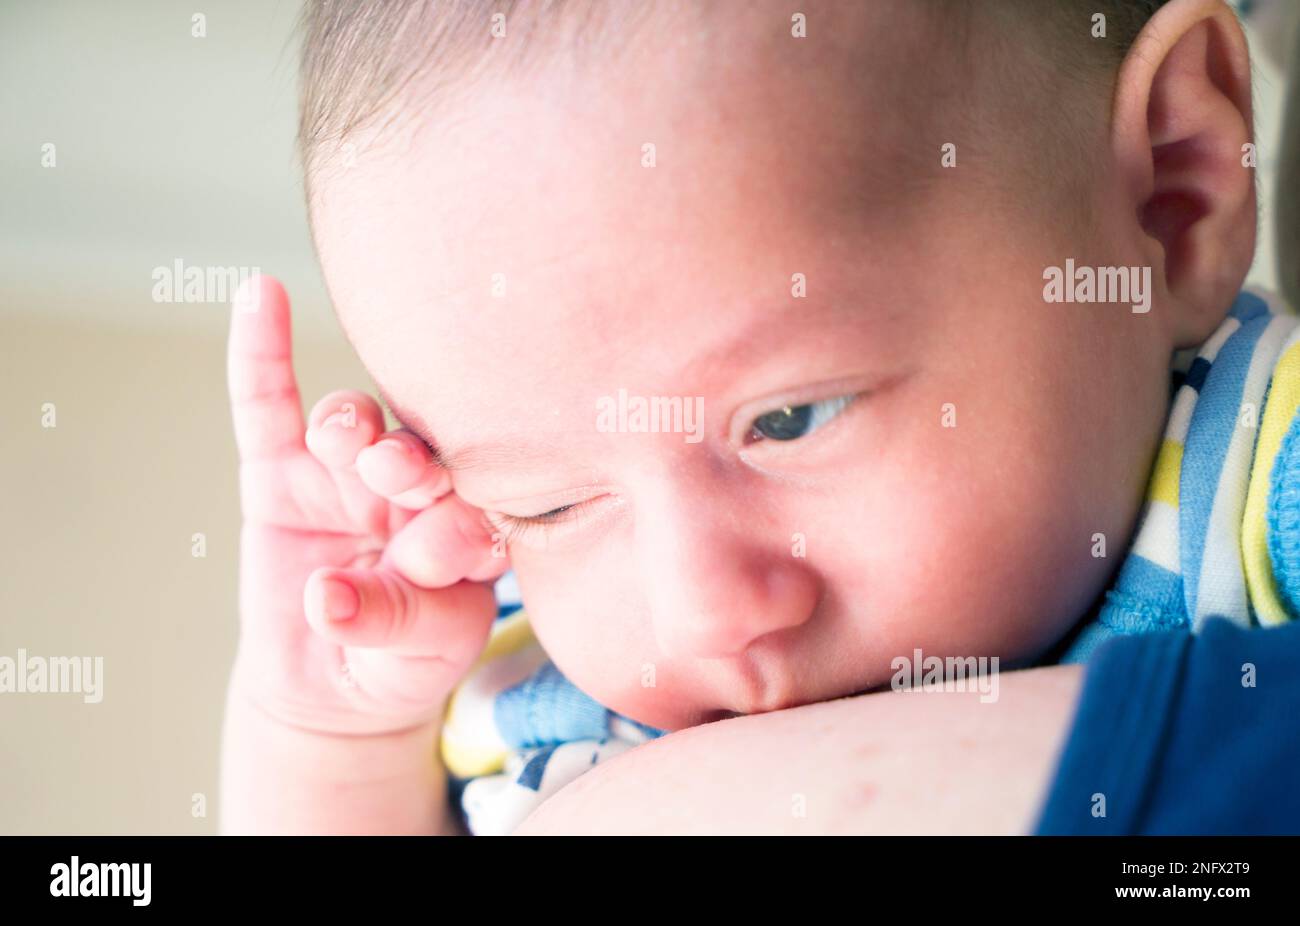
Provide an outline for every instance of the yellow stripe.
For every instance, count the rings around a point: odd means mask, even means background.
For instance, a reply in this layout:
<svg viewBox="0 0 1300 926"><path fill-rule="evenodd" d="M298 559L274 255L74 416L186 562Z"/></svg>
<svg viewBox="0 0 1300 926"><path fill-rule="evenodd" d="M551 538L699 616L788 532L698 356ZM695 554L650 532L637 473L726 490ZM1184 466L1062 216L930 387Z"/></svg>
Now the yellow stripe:
<svg viewBox="0 0 1300 926"><path fill-rule="evenodd" d="M1267 506L1272 468L1282 442L1300 405L1300 342L1287 349L1275 366L1257 441L1241 531L1242 558L1250 600L1260 623L1269 626L1287 623L1289 616L1279 596L1267 548Z"/></svg>
<svg viewBox="0 0 1300 926"><path fill-rule="evenodd" d="M503 767L509 752L501 748L491 749L462 735L455 715L460 686L456 687L450 696L445 708L439 746L443 764L453 774L463 779L499 772ZM467 678L480 666L501 657L513 654L537 642L524 611L520 610L494 623L489 640L483 652L466 674Z"/></svg>
<svg viewBox="0 0 1300 926"><path fill-rule="evenodd" d="M521 609L495 622L488 644L474 665L485 663L502 656L512 654L537 641L528 622L525 612Z"/></svg>
<svg viewBox="0 0 1300 926"><path fill-rule="evenodd" d="M1164 502L1176 509L1179 504L1179 487L1181 464L1184 449L1182 444L1171 440L1166 440L1162 444L1158 455L1149 489L1149 500Z"/></svg>

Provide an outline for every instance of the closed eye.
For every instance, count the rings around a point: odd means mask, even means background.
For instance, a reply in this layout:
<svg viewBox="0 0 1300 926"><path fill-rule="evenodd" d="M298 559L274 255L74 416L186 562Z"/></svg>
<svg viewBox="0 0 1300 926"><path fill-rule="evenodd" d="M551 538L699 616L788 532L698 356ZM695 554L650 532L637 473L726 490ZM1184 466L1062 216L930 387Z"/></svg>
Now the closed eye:
<svg viewBox="0 0 1300 926"><path fill-rule="evenodd" d="M487 514L488 520L503 536L506 543L511 543L540 532L544 533L547 528L569 520L564 517L565 513L581 508L588 503L583 502L565 505L536 515L518 516L495 512Z"/></svg>
<svg viewBox="0 0 1300 926"><path fill-rule="evenodd" d="M546 522L554 520L557 516L576 507L578 503L565 505L537 515L516 517L515 520L530 522Z"/></svg>

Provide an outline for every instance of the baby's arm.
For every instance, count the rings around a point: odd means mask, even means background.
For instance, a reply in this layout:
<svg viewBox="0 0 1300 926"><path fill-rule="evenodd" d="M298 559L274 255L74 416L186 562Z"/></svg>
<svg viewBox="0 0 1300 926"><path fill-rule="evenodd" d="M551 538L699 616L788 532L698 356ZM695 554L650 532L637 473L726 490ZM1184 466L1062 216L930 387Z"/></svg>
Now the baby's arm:
<svg viewBox="0 0 1300 926"><path fill-rule="evenodd" d="M229 834L332 834L461 835L465 832L446 802L446 774L434 752L440 725L433 723L396 733L353 736L324 734L290 727L266 715L232 687L228 699L222 747L222 791L221 832Z"/></svg>
<svg viewBox="0 0 1300 926"><path fill-rule="evenodd" d="M1072 717L1082 679L1082 666L1070 665L1001 673L997 700L984 703L979 692L882 692L721 721L669 734L592 769L544 803L516 831L517 835L572 834L1022 834L1032 830Z"/></svg>
<svg viewBox="0 0 1300 926"><path fill-rule="evenodd" d="M354 392L335 393L318 403L304 423L291 357L288 298L277 282L259 277L240 293L232 313L229 362L231 403L239 455L243 521L240 545L240 641L228 693L222 757L222 832L295 833L432 833L454 831L455 818L445 810L446 776L435 750L447 697L482 650L497 611L490 582L508 567L504 558L495 557L481 515L451 492L450 480L419 439L402 431L385 433L383 411L370 395Z"/></svg>

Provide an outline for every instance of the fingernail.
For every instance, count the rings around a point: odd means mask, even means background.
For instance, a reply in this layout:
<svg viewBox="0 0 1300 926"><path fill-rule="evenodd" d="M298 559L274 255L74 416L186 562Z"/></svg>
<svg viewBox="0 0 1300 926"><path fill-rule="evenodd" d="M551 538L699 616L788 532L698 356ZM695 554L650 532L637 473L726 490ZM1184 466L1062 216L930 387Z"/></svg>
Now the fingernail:
<svg viewBox="0 0 1300 926"><path fill-rule="evenodd" d="M397 453L403 456L409 456L409 450L407 446L403 441L392 438L383 438L374 445L375 449L384 448Z"/></svg>
<svg viewBox="0 0 1300 926"><path fill-rule="evenodd" d="M328 619L335 621L341 621L353 618L359 610L359 596L352 586L338 579L324 579L322 583L322 601L324 613Z"/></svg>

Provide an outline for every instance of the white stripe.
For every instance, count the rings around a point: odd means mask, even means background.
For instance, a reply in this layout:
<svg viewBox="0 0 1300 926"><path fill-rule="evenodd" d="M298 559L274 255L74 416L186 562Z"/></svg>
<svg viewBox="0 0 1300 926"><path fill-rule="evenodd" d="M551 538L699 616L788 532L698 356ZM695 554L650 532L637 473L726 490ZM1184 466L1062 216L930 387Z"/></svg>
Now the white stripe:
<svg viewBox="0 0 1300 926"><path fill-rule="evenodd" d="M1233 317L1229 317L1206 342L1198 356L1203 358L1212 363L1225 342L1231 335L1236 333L1241 328L1241 322Z"/></svg>
<svg viewBox="0 0 1300 926"><path fill-rule="evenodd" d="M1177 393L1166 430L1166 439L1185 445L1187 435L1199 392L1190 386L1182 386ZM1205 344L1198 357L1212 364L1224 342L1242 326L1236 318L1228 318Z"/></svg>
<svg viewBox="0 0 1300 926"><path fill-rule="evenodd" d="M1132 548L1133 552L1176 575L1181 575L1181 561L1179 543L1179 518L1178 509L1162 501L1151 501L1148 506L1144 521Z"/></svg>
<svg viewBox="0 0 1300 926"><path fill-rule="evenodd" d="M1184 446L1198 395L1197 391L1189 386L1183 386L1178 391L1170 414L1170 418L1166 430L1165 439L1173 441Z"/></svg>
<svg viewBox="0 0 1300 926"><path fill-rule="evenodd" d="M1217 486L1208 524L1197 590L1197 612L1193 617L1193 630L1199 631L1209 615L1221 615L1242 626L1249 626L1249 611L1240 545L1240 531L1254 442L1258 432L1259 410L1282 344L1298 323L1294 317L1277 316L1272 319L1256 343L1244 383L1236 420ZM1246 403L1253 403L1253 427L1240 424Z"/></svg>
<svg viewBox="0 0 1300 926"><path fill-rule="evenodd" d="M1279 362L1281 358L1291 347L1300 342L1300 322L1289 336L1279 352L1278 358Z"/></svg>

